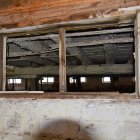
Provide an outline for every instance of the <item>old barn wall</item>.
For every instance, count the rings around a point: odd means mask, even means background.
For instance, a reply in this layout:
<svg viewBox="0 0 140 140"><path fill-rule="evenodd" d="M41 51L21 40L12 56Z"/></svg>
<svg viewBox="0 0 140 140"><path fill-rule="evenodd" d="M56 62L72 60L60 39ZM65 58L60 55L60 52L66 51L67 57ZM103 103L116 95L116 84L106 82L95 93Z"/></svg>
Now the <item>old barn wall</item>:
<svg viewBox="0 0 140 140"><path fill-rule="evenodd" d="M115 0L117 1L111 0L38 0L0 0L0 25L2 28L5 27L9 28L16 27L21 27L25 26L38 25L42 24L59 22L66 21L77 20L93 18L100 17L104 17L110 15L117 15L119 16L118 10L119 8L123 8L140 5L140 1L138 0Z"/></svg>
<svg viewBox="0 0 140 140"><path fill-rule="evenodd" d="M79 139L84 140L140 140L140 134L139 132L140 128L140 101L138 100L121 101L108 99L104 100L96 99L42 99L35 100L27 99L0 99L0 140L75 140Z"/></svg>
<svg viewBox="0 0 140 140"><path fill-rule="evenodd" d="M135 99L127 101L123 101L107 99L102 100L100 99L38 99L36 100L28 99L0 98L0 140L75 140L79 139L88 140L140 140L140 134L139 132L140 128L140 101ZM29 26L36 25L66 21L86 19L100 17L104 17L110 15L118 15L118 9L132 6L136 6L140 5L140 0L116 0L118 1L110 0L0 0L0 28L8 28Z"/></svg>

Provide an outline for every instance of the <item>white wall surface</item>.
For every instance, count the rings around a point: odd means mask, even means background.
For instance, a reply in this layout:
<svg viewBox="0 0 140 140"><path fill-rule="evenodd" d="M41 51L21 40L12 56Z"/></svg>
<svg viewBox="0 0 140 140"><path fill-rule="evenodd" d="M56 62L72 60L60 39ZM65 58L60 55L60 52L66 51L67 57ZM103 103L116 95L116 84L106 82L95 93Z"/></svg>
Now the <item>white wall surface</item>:
<svg viewBox="0 0 140 140"><path fill-rule="evenodd" d="M135 99L127 101L121 101L109 99L48 99L39 99L35 100L29 99L0 99L0 140L140 140L140 101Z"/></svg>

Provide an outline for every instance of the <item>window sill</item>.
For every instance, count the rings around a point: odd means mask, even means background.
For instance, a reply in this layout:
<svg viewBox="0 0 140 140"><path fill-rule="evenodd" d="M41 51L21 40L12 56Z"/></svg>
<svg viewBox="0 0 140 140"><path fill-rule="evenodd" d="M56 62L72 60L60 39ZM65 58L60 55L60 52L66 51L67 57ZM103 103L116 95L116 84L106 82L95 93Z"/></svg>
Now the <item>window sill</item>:
<svg viewBox="0 0 140 140"><path fill-rule="evenodd" d="M0 98L32 98L33 100L40 99L113 99L124 100L122 101L132 99L138 99L138 97L136 93L125 93L121 94L117 92L69 92L65 93L55 92L50 92L34 91L1 91L0 94Z"/></svg>

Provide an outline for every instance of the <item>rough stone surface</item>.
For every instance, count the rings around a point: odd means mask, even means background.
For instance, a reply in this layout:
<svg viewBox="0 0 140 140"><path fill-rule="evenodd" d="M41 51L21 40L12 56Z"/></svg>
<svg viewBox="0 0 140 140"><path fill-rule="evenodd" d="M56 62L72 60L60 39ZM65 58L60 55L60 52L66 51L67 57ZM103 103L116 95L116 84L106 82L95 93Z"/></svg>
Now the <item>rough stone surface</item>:
<svg viewBox="0 0 140 140"><path fill-rule="evenodd" d="M28 99L0 99L0 140L140 140L140 132L139 134L140 126L140 101L135 99L127 101L121 101L109 99L64 99L40 99L36 100Z"/></svg>

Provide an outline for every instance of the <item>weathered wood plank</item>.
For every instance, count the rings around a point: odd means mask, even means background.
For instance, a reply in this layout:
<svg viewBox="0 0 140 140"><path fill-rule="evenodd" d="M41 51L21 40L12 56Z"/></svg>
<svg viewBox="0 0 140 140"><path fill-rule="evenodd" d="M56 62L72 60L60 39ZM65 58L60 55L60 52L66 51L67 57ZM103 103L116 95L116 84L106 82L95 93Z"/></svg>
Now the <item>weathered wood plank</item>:
<svg viewBox="0 0 140 140"><path fill-rule="evenodd" d="M62 92L66 92L67 89L66 84L67 86L66 79L66 47L65 43L66 45L65 36L65 29L61 28L59 31L59 91Z"/></svg>
<svg viewBox="0 0 140 140"><path fill-rule="evenodd" d="M3 91L5 90L6 80L6 37L5 37L1 35L0 38L0 90L4 90Z"/></svg>
<svg viewBox="0 0 140 140"><path fill-rule="evenodd" d="M108 30L92 31L81 32L75 33L66 33L66 35L64 36L69 37L78 37L87 36L96 35L111 34L116 33L114 34L119 33L123 33L132 32L135 30L132 28L121 28L119 29L112 29ZM51 39L56 38L56 39L58 38L58 34L50 34L52 35L48 34L50 35L35 36L33 37L17 38L10 38L6 41L9 43L15 42L18 41L27 41L42 40L50 39L53 38Z"/></svg>
<svg viewBox="0 0 140 140"><path fill-rule="evenodd" d="M134 74L134 69L132 64L112 64L108 65L94 65L86 66L82 65L76 66L67 66L67 75L94 75L99 74L97 75L108 74ZM39 74L41 75L45 74L50 75L58 75L59 72L58 71L59 67L57 66L42 66L44 67L39 67L35 68L31 67L19 67L7 68L7 75L11 76L14 75L35 75ZM61 72L62 74L62 71Z"/></svg>
<svg viewBox="0 0 140 140"><path fill-rule="evenodd" d="M32 26L20 28L5 29L4 27L2 30L0 30L1 35L2 34L12 34L12 35L17 33L23 35L25 35L29 33L30 34L34 34L34 32L39 32L39 34L42 30L42 33L47 30L54 30L60 28L67 27L67 28L88 26L84 28L89 28L89 24L91 27L91 25L97 28L97 26L99 27L103 24L109 23L115 25L113 24L118 24L118 22L122 19L120 18L129 19L135 16L133 15L135 14L122 14L118 16L117 16L101 17L103 18L99 17L98 19L98 17L93 19L89 19L77 21L62 22L51 24L46 24L42 25ZM105 26L104 24L103 26Z"/></svg>
<svg viewBox="0 0 140 140"><path fill-rule="evenodd" d="M0 89L1 91L3 87L2 82L3 84L3 36L0 36Z"/></svg>
<svg viewBox="0 0 140 140"><path fill-rule="evenodd" d="M57 22L75 20L86 19L91 18L102 17L105 15L119 15L117 11L120 7L123 8L131 6L136 6L140 4L139 0L132 1L126 0L127 1L117 0L119 1L109 0L105 1L101 0L85 0L87 1L79 0L50 0L39 0L41 1L35 0L28 0L23 1L19 0L7 0L7 1L0 4L0 26L5 27L10 27L8 28L15 27L20 27L32 25L38 25L46 23L53 23Z"/></svg>
<svg viewBox="0 0 140 140"><path fill-rule="evenodd" d="M137 15L135 23L135 68L136 82L136 92L138 95L139 97L140 95L140 12L138 12Z"/></svg>
<svg viewBox="0 0 140 140"><path fill-rule="evenodd" d="M125 37L123 38L110 39L96 40L98 41L95 40L89 43L85 42L80 42L67 44L67 47L76 47L89 46L100 45L105 44L120 43L132 43L133 42L133 38L131 37Z"/></svg>

